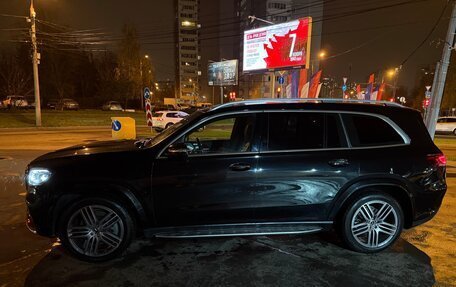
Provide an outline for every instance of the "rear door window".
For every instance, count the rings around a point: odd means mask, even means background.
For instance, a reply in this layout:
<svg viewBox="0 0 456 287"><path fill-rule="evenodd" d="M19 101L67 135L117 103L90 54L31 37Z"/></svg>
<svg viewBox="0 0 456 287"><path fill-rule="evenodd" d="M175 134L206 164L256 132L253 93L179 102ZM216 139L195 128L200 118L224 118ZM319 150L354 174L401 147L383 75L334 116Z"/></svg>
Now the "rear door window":
<svg viewBox="0 0 456 287"><path fill-rule="evenodd" d="M352 147L359 147L382 146L388 145L404 144L404 140L392 126L384 120L378 117L366 115L350 114L343 114L342 116Z"/></svg>
<svg viewBox="0 0 456 287"><path fill-rule="evenodd" d="M289 150L318 149L346 147L347 145L345 136L338 114L333 114L301 112L279 112L277 113L269 113L269 125L267 137L268 139L265 149L270 151Z"/></svg>

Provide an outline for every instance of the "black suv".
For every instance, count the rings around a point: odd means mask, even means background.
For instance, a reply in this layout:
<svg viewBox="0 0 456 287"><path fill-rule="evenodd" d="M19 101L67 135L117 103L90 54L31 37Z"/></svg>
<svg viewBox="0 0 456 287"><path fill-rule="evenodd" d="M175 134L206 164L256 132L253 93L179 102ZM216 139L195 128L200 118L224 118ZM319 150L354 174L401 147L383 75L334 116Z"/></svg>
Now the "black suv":
<svg viewBox="0 0 456 287"><path fill-rule="evenodd" d="M349 248L356 251L370 253L385 249L397 239L403 228L409 228L431 219L439 208L447 188L445 180L446 162L444 155L433 143L418 111L391 103L337 102L329 100L269 100L230 103L197 112L153 138L136 141L111 141L71 147L43 155L31 162L26 172L28 227L41 235L60 238L65 248L78 258L89 261L103 261L119 255L128 246L135 235L169 238L247 235L302 234L335 228Z"/></svg>

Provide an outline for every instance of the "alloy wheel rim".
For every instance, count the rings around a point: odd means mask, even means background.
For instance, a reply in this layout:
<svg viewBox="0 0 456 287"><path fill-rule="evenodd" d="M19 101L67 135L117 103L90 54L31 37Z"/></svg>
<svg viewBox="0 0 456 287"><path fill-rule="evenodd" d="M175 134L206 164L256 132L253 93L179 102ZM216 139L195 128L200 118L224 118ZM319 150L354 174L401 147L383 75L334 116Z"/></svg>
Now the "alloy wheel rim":
<svg viewBox="0 0 456 287"><path fill-rule="evenodd" d="M71 246L81 254L92 257L99 257L107 255L115 251L122 243L125 231L124 224L119 215L114 211L106 206L98 205L87 205L74 212L69 221L67 227L67 237Z"/></svg>
<svg viewBox="0 0 456 287"><path fill-rule="evenodd" d="M355 240L362 246L372 249L377 249L389 244L394 238L398 230L399 224L399 220L397 212L392 205L385 201L381 200L373 200L365 203L354 212L351 223L351 232Z"/></svg>

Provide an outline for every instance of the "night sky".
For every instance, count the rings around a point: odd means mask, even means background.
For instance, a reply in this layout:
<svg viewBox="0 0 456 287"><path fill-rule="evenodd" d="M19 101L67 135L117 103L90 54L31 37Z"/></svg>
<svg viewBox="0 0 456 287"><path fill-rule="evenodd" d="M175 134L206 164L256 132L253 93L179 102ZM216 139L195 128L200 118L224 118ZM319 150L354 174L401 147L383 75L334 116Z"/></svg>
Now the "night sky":
<svg viewBox="0 0 456 287"><path fill-rule="evenodd" d="M326 59L324 63L325 73L332 75L339 80L344 76L348 76L350 63L352 67L351 78L357 82L365 82L370 73L380 70L398 66L424 38L433 26L447 0L430 0L402 6L385 9L333 20L326 20L331 16L349 11L364 9L403 2L407 0L334 0L325 5L325 12L322 44L330 57L357 48L352 51L330 59ZM136 26L140 34L144 52L150 55L157 72L157 79L162 80L174 77L173 27L175 19L172 0L161 1L149 0L124 1L120 0L35 0L38 17L60 25L67 25L75 29L95 29L109 39L119 38L121 29L124 23L131 23ZM399 80L402 85L413 86L419 67L434 64L441 57L442 47L438 40L445 38L451 7L449 6L436 30L418 52L404 65ZM0 0L0 13L19 15L27 15L29 1L8 0ZM21 23L22 19L6 17L0 17L0 29L14 28ZM3 40L11 38L9 32L1 31L0 36ZM211 17L205 12L201 12L202 21ZM211 0L201 0L203 4ZM107 48L113 47L106 44ZM203 62L202 67L207 65Z"/></svg>

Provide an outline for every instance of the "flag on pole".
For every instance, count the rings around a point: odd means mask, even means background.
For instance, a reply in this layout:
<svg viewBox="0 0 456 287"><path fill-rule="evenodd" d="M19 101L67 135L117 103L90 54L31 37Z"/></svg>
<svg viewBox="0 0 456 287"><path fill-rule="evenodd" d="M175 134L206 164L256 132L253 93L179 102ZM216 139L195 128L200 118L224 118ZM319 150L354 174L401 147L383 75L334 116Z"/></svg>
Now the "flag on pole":
<svg viewBox="0 0 456 287"><path fill-rule="evenodd" d="M356 91L357 99L362 99L362 93L361 86L359 83L356 87Z"/></svg>
<svg viewBox="0 0 456 287"><path fill-rule="evenodd" d="M319 98L320 91L321 91L322 84L321 82L318 86L317 93L315 98Z"/></svg>
<svg viewBox="0 0 456 287"><path fill-rule="evenodd" d="M320 70L312 76L309 82L309 88L308 97L311 98L316 98L318 95L318 89L320 82L322 71Z"/></svg>
<svg viewBox="0 0 456 287"><path fill-rule="evenodd" d="M385 85L386 87L385 83L382 83L379 88L376 100L381 101L382 99L383 94L385 90Z"/></svg>
<svg viewBox="0 0 456 287"><path fill-rule="evenodd" d="M375 74L371 74L369 78L368 84L369 83L374 83L375 79Z"/></svg>
<svg viewBox="0 0 456 287"><path fill-rule="evenodd" d="M380 86L374 86L373 91L371 94L370 100L375 101L377 98L379 87Z"/></svg>
<svg viewBox="0 0 456 287"><path fill-rule="evenodd" d="M306 83L305 83L300 92L300 98L308 98L309 92L309 82L308 82Z"/></svg>
<svg viewBox="0 0 456 287"><path fill-rule="evenodd" d="M364 100L369 100L371 99L371 95L373 92L373 84L375 80L375 75L373 74L371 74L369 78L368 86L367 86Z"/></svg>
<svg viewBox="0 0 456 287"><path fill-rule="evenodd" d="M307 79L308 75L308 69L301 69L300 71L299 80L298 97L299 98L303 98L303 96L301 94L302 90L303 92L304 87L308 81Z"/></svg>

